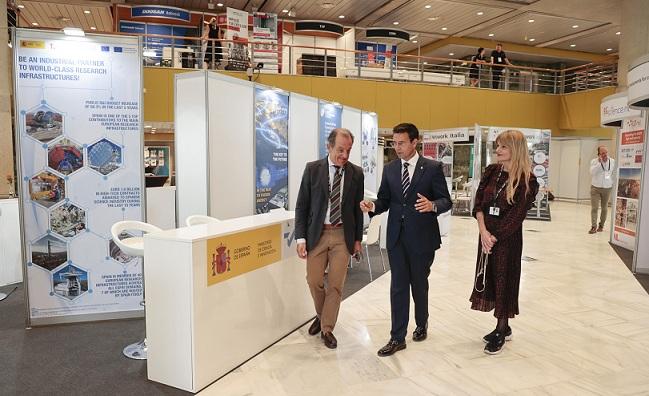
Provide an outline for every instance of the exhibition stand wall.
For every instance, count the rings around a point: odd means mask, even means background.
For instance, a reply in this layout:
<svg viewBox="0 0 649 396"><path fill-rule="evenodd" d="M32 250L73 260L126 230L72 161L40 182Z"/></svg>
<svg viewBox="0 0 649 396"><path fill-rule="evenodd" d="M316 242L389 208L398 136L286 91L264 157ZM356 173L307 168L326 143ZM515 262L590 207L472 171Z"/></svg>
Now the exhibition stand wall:
<svg viewBox="0 0 649 396"><path fill-rule="evenodd" d="M196 393L305 323L313 316L313 307L308 287L304 279L306 261L299 259L296 254L293 226L294 212L279 209L262 214L145 235L145 276L147 299L146 325L148 349L147 371L148 379Z"/></svg>
<svg viewBox="0 0 649 396"><path fill-rule="evenodd" d="M625 174L619 174L617 196L621 194L620 190L624 187L625 195L629 195L627 202L636 200L637 210L634 260L632 268L634 272L649 274L649 244L639 242L646 239L649 235L649 196L649 165L645 158L648 148L648 139L646 139L647 121L647 108L649 108L649 55L646 55L631 63L627 76L628 86L628 104L632 109L645 110L638 126L630 125L631 132L642 130L642 142L638 136L629 135L631 140L627 142L631 145L628 153L635 153L633 161L634 167L629 169ZM628 222L628 202L627 204L627 224ZM626 159L627 154L620 156ZM640 169L636 166L641 163Z"/></svg>
<svg viewBox="0 0 649 396"><path fill-rule="evenodd" d="M377 173L378 128L375 114L371 113L367 116L360 110L226 76L216 72L202 71L177 75L175 85L176 143L177 224L182 224L189 215L200 214L225 219L266 212L275 208L293 209L304 168L307 162L323 157L322 146L332 128L341 127L349 129L356 137L349 160L360 166L366 162L366 178L370 178L369 186L376 185Z"/></svg>
<svg viewBox="0 0 649 396"><path fill-rule="evenodd" d="M19 199L0 199L0 287L5 285L17 283L21 282L23 278L22 269L19 211Z"/></svg>

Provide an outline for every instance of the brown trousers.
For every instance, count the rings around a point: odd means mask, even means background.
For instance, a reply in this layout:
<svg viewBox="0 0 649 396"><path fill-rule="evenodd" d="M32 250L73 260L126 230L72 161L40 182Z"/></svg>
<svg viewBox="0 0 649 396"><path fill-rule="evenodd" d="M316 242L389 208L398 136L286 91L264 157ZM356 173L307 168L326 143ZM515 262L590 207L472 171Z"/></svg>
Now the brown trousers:
<svg viewBox="0 0 649 396"><path fill-rule="evenodd" d="M307 255L307 271L306 278L314 302L315 310L321 321L321 329L324 333L333 331L336 323L342 296L342 292L347 273L347 267L350 259L350 255L345 243L343 227L336 229L324 230L320 239L317 244ZM325 270L329 264L326 289L324 284Z"/></svg>
<svg viewBox="0 0 649 396"><path fill-rule="evenodd" d="M599 188L591 185L591 225L593 228L597 227L597 217L599 207L601 204L601 210L600 217L599 226L603 227L606 221L607 217L608 208L608 204L611 193L612 188Z"/></svg>

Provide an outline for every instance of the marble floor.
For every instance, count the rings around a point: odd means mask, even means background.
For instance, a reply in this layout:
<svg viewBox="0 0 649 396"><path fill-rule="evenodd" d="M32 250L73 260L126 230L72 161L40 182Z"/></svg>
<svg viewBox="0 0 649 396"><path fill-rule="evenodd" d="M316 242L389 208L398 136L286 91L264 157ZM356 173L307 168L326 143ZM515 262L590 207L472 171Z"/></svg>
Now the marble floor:
<svg viewBox="0 0 649 396"><path fill-rule="evenodd" d="M389 304L389 272L343 302L335 331L339 344L336 350L326 349L318 337L308 337L306 325L204 390L201 395L315 396L320 395L537 395L649 395L649 297L608 244L608 231L589 236L589 206L557 202L552 205L552 222L525 221L524 254L537 260L523 262L520 302L521 315L510 322L514 337L497 356L484 355L481 337L496 325L492 314L470 311L468 299L472 288L476 252L477 228L474 219L454 217L451 232L438 252L430 277L429 309L430 313L428 339L420 343L408 342L407 349L387 358L379 358L375 352L388 341L390 325ZM415 328L411 319L410 332Z"/></svg>

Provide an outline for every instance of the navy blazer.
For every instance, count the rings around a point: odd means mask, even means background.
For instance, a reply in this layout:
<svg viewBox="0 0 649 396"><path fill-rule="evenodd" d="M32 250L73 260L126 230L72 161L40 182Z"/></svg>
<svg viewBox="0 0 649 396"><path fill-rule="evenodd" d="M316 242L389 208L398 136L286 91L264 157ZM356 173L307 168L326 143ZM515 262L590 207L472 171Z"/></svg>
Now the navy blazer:
<svg viewBox="0 0 649 396"><path fill-rule="evenodd" d="M401 179L403 167L400 159L394 160L385 166L380 187L378 192L373 215L389 210L387 234L387 249L393 249L400 237L405 239L422 253L431 254L441 246L441 238L437 216L451 209L452 203L443 171L442 163L419 156L406 198L403 196ZM420 213L414 208L418 198L417 192L436 204L437 212Z"/></svg>

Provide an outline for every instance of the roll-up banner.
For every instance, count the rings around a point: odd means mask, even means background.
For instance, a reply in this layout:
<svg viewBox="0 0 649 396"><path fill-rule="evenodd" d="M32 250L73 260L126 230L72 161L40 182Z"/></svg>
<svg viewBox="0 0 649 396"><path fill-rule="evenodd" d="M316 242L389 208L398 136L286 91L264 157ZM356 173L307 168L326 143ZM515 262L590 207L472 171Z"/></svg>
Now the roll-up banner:
<svg viewBox="0 0 649 396"><path fill-rule="evenodd" d="M289 93L256 85L254 95L255 160L255 213L265 213L273 209L280 208L288 209L288 133Z"/></svg>
<svg viewBox="0 0 649 396"><path fill-rule="evenodd" d="M248 28L248 12L227 7L226 14L227 23L225 31L225 39L230 41L226 42L227 47L228 63L226 67L229 70L246 70L249 58L247 48L249 35Z"/></svg>
<svg viewBox="0 0 649 396"><path fill-rule="evenodd" d="M134 37L95 35L80 37L67 36L62 33L17 29L14 54L15 70L16 131L20 162L21 186L21 212L29 322L33 325L140 316L142 295L141 259L125 255L112 240L110 229L115 222L126 220L143 220L143 137L141 121L142 65L139 39Z"/></svg>
<svg viewBox="0 0 649 396"><path fill-rule="evenodd" d="M361 125L361 163L364 173L364 188L374 193L378 192L378 175L377 171L378 157L378 119L376 113L372 112L362 112Z"/></svg>
<svg viewBox="0 0 649 396"><path fill-rule="evenodd" d="M648 141L644 135L647 129L647 115L645 110L644 115L640 120L643 133L643 148L640 153L636 152L635 163L639 164L639 168L627 168L626 174L622 174L623 168L619 166L620 172L617 189L621 189L620 183L623 178L629 182L631 186L624 186L627 190L627 195L634 195L638 189L637 214L635 229L635 241L634 258L632 270L639 273L649 274L649 245L645 243L640 243L641 239L646 241L649 234L649 198L649 174L644 156L639 154L646 153ZM628 88L628 104L631 108L640 109L649 109L649 54L641 57L632 63L627 74ZM639 146L638 140L639 135L631 135L630 145L635 147L629 151L635 151Z"/></svg>
<svg viewBox="0 0 649 396"><path fill-rule="evenodd" d="M327 154L327 138L333 129L342 127L342 106L338 104L325 101L319 99L319 106L318 151L319 155L318 158L324 158Z"/></svg>

